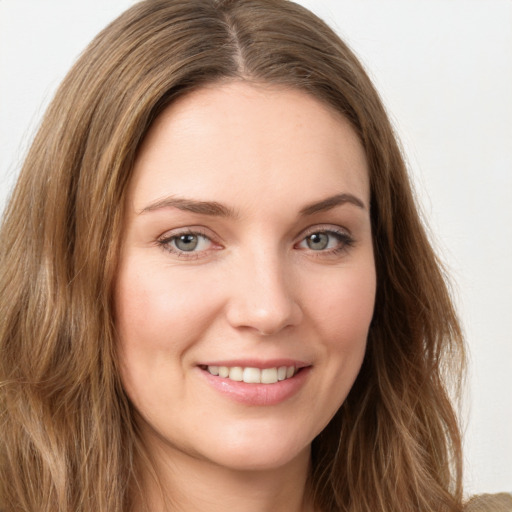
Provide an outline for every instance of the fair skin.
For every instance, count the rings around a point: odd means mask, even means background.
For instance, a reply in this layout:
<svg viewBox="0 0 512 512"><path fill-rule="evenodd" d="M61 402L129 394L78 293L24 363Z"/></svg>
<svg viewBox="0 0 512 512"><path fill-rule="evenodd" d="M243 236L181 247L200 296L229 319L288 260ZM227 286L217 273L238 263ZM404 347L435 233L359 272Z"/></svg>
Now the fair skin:
<svg viewBox="0 0 512 512"><path fill-rule="evenodd" d="M370 224L368 171L364 150L346 119L303 92L270 86L234 82L209 86L184 96L168 107L152 126L138 154L130 187L115 297L120 363L124 387L138 414L143 441L155 465L163 491L172 497L172 510L185 511L303 512L312 510L306 491L311 442L323 429L346 398L362 364L374 304L376 281ZM152 511L165 511L165 503L148 476L144 485Z"/></svg>

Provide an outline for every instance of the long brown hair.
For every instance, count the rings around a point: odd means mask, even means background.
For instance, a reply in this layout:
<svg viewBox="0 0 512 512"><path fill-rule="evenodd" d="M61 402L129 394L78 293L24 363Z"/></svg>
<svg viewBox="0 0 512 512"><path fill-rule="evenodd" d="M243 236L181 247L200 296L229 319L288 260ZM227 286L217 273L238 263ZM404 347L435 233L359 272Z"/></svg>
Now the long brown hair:
<svg viewBox="0 0 512 512"><path fill-rule="evenodd" d="M231 79L277 84L303 90L341 112L352 124L366 150L370 173L372 229L378 279L376 305L363 367L350 394L330 424L313 442L310 484L318 510L362 512L461 511L461 459L459 430L446 385L459 377L463 359L462 337L440 264L434 254L418 214L401 153L381 101L357 58L329 27L305 9L287 0L146 0L129 9L96 37L65 79L48 110L30 150L5 215L0 235L0 484L0 504L8 511L75 512L131 510L130 495L138 481L137 468L144 455L132 409L122 389L117 369L112 294L123 215L123 202L136 151L154 119L175 98L203 85Z"/></svg>

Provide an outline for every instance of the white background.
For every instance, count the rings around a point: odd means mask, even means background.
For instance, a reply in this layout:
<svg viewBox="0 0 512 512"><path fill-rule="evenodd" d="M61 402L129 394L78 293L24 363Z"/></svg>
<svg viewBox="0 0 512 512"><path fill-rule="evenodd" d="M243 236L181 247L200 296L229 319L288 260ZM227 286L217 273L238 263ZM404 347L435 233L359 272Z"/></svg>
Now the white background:
<svg viewBox="0 0 512 512"><path fill-rule="evenodd" d="M420 200L436 244L456 283L455 291L470 350L470 368L466 406L461 415L466 426L466 493L512 491L512 101L512 0L301 0L303 4L315 11L341 34L363 61L381 93L404 147ZM0 0L0 212L14 182L22 159L41 116L56 87L79 53L103 26L134 2L124 0Z"/></svg>

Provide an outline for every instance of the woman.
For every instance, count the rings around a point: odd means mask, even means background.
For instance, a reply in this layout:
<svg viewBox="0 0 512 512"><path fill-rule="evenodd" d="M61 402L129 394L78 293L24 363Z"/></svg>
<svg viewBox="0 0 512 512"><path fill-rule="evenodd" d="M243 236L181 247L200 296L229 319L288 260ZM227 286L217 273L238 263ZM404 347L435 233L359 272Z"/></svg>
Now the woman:
<svg viewBox="0 0 512 512"><path fill-rule="evenodd" d="M441 268L429 244L414 204L403 160L377 93L354 55L324 23L294 3L277 0L151 0L136 5L105 29L92 43L63 82L31 148L5 216L0 254L2 422L0 497L3 509L50 511L131 510L462 511L460 434L447 389L457 381L464 360L462 337Z"/></svg>

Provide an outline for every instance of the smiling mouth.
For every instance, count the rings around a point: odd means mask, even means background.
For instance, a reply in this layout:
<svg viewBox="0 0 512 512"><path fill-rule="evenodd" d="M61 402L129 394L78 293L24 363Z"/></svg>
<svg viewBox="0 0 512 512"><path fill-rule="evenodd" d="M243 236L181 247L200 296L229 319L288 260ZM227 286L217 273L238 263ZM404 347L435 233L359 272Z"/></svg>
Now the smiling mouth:
<svg viewBox="0 0 512 512"><path fill-rule="evenodd" d="M251 384L274 384L294 377L300 369L293 366L282 366L262 369L253 367L243 367L237 366L233 367L221 366L202 366L201 368L212 375L238 382L243 382Z"/></svg>

